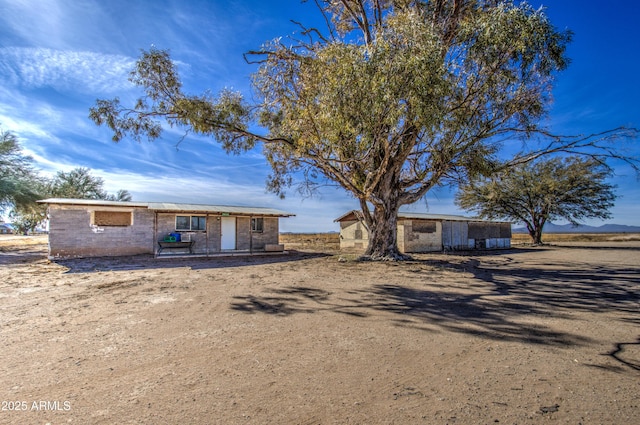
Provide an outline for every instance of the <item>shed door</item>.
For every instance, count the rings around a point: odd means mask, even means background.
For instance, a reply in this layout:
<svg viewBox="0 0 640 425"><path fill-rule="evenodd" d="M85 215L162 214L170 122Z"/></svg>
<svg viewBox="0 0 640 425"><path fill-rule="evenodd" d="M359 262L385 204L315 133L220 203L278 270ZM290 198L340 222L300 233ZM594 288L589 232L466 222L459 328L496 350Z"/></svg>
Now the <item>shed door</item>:
<svg viewBox="0 0 640 425"><path fill-rule="evenodd" d="M466 222L448 221L444 221L442 224L442 233L443 249L468 249L468 228Z"/></svg>
<svg viewBox="0 0 640 425"><path fill-rule="evenodd" d="M236 217L221 217L221 250L236 250Z"/></svg>

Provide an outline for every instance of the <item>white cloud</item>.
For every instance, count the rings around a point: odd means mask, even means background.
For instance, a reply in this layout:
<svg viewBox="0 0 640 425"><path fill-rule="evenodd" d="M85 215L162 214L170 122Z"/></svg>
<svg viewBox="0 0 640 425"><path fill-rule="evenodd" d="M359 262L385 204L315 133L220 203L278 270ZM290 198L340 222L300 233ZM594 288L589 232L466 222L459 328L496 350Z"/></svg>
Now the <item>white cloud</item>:
<svg viewBox="0 0 640 425"><path fill-rule="evenodd" d="M132 87L131 83L127 80L129 73L134 66L135 60L126 56L101 54L92 52L62 51L43 48L31 48L7 47L0 49L0 75L4 75L13 85L34 88L51 87L61 91L72 90L76 92L89 94L121 92Z"/></svg>
<svg viewBox="0 0 640 425"><path fill-rule="evenodd" d="M347 211L357 207L357 202L340 189L327 188L315 197L303 199L294 195L283 200L271 193L267 193L262 182L244 182L231 178L226 178L224 174L207 176L187 174L182 170L167 169L164 173L152 174L143 174L127 170L105 170L93 169L92 174L103 179L105 183L104 187L107 192L114 193L121 189L127 189L132 195L134 201L161 202L172 202L225 205L268 207L280 209L297 215L281 222L281 230L287 232L319 232L336 231L340 229L333 220Z"/></svg>
<svg viewBox="0 0 640 425"><path fill-rule="evenodd" d="M266 194L262 185L258 184L242 184L217 176L203 177L186 173L182 170L166 169L164 173L144 174L133 172L129 170L102 170L94 169L91 174L103 178L105 182L105 189L109 192L115 192L120 189L125 189L134 195L134 200L147 201L167 201L191 203L237 205L253 205L258 206L267 204L271 206L279 201L274 195Z"/></svg>
<svg viewBox="0 0 640 425"><path fill-rule="evenodd" d="M2 1L2 15L1 19L4 26L10 30L12 34L19 37L23 40L29 40L38 45L46 44L50 45L57 42L63 37L64 31L61 31L61 24L64 19L65 14L61 3L55 1L39 2L37 3L28 1Z"/></svg>

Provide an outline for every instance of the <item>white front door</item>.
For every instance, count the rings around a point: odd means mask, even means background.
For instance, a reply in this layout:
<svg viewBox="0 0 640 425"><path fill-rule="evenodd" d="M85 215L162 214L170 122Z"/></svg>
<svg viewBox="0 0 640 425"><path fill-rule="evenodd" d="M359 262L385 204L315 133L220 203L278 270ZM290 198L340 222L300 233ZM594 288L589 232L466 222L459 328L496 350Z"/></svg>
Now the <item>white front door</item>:
<svg viewBox="0 0 640 425"><path fill-rule="evenodd" d="M236 250L236 217L221 217L221 250Z"/></svg>

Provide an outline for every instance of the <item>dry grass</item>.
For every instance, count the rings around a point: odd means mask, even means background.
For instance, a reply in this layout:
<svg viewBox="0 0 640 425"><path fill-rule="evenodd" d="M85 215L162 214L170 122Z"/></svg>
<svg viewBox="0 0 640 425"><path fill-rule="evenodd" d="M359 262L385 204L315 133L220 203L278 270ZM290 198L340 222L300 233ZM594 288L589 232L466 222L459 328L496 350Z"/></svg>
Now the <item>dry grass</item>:
<svg viewBox="0 0 640 425"><path fill-rule="evenodd" d="M547 243L558 242L617 242L640 241L640 234L636 233L547 233L543 235L543 242ZM528 234L518 233L514 233L512 236L512 244L516 245L530 243L531 239Z"/></svg>
<svg viewBox="0 0 640 425"><path fill-rule="evenodd" d="M338 233L315 233L311 234L301 233L288 233L280 235L280 243L285 245L285 249L290 250L309 250L327 252L333 252L341 250L339 246L340 241ZM640 233L548 233L543 235L543 242L548 243L577 242L623 242L640 241ZM528 234L514 233L512 236L512 245L518 245L529 244L531 240Z"/></svg>
<svg viewBox="0 0 640 425"><path fill-rule="evenodd" d="M284 244L286 250L303 250L328 251L338 251L340 248L340 241L338 233L286 233L284 234L280 234L280 244Z"/></svg>
<svg viewBox="0 0 640 425"><path fill-rule="evenodd" d="M22 250L28 248L30 249L39 246L45 247L48 242L48 236L46 235L29 236L15 235L0 235L0 252L5 252Z"/></svg>

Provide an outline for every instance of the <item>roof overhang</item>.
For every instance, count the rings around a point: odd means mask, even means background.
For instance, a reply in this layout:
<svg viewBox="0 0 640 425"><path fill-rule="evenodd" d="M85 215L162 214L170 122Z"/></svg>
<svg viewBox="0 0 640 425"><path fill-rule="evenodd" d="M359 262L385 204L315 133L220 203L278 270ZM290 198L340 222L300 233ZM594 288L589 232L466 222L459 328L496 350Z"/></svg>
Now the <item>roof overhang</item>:
<svg viewBox="0 0 640 425"><path fill-rule="evenodd" d="M256 207L213 205L179 203L157 202L128 202L85 199L51 198L37 201L44 204L55 205L84 206L141 208L152 210L158 212L180 212L217 214L224 215L264 216L283 217L288 217L295 216L295 214L272 208Z"/></svg>
<svg viewBox="0 0 640 425"><path fill-rule="evenodd" d="M149 203L143 202L134 202L112 201L96 199L84 199L62 198L47 198L49 199L40 200L36 202L39 203L53 205L62 205L85 206L98 206L121 207L128 207L147 208Z"/></svg>

